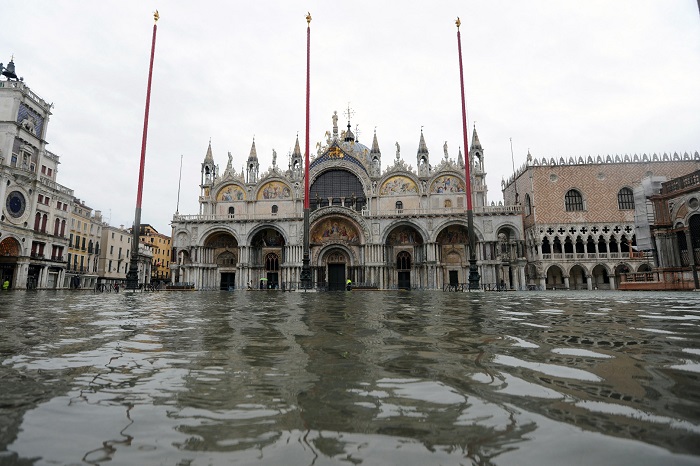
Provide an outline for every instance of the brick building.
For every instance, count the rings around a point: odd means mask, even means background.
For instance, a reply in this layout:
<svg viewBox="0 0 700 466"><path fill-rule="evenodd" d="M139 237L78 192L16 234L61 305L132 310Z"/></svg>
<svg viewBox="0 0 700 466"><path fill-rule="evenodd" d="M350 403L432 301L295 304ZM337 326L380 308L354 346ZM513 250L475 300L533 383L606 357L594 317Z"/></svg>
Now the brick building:
<svg viewBox="0 0 700 466"><path fill-rule="evenodd" d="M655 266L653 250L643 251L637 247L634 190L644 178L657 177L672 179L700 169L700 154L696 152L692 155L688 154L599 157L536 160L528 153L527 163L502 185L505 205L518 204L522 206L527 263L526 280L529 287L576 289L615 289L621 274L631 272L648 272Z"/></svg>

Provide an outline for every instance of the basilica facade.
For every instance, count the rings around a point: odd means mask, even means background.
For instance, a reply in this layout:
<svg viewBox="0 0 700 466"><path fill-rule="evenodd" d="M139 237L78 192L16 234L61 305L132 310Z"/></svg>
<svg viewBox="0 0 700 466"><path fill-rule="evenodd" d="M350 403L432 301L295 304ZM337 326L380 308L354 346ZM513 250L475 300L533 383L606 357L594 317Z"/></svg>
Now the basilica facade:
<svg viewBox="0 0 700 466"><path fill-rule="evenodd" d="M386 289L442 289L468 282L469 235L467 224L464 159L460 150L456 160L449 157L446 145L439 160L432 159L421 130L415 170L403 160L397 142L395 159L382 170L382 154L375 132L371 148L357 141L349 123L346 131L339 131L335 113L331 127L311 159L309 168L310 216L310 257L314 286L321 289L344 289L348 281L355 287ZM275 152L271 168L261 173L254 140L244 169L239 173L234 169L230 152L225 170L221 173L214 159L210 144L201 166L200 213L193 215L175 215L173 219L173 245L172 282L193 284L196 289L232 289L244 287L284 289L298 289L303 255L304 159L297 140L286 169L279 167ZM484 166L484 152L475 129L467 161L470 165L477 263L482 285L488 288L499 285L517 289L525 288L525 253L520 206L488 205Z"/></svg>

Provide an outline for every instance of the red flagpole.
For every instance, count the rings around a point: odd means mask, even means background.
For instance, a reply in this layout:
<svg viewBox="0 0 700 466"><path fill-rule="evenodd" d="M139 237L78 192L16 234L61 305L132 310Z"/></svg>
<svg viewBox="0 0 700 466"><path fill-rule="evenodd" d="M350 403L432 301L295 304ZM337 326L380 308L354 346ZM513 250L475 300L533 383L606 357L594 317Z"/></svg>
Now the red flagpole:
<svg viewBox="0 0 700 466"><path fill-rule="evenodd" d="M465 151L465 168L467 203L467 210L472 211L472 206L471 185L469 155L467 129L466 108L464 87L463 70L462 58L461 39L459 27L461 23L458 17L456 23L458 28L457 33L459 60L460 78L462 114L463 126L463 135Z"/></svg>
<svg viewBox="0 0 700 466"><path fill-rule="evenodd" d="M461 45L461 37L459 29L461 22L458 17L456 21L457 29L457 33L459 60L462 113L463 129L463 135L465 151L465 186L467 202L467 214L469 245L469 290L478 290L480 287L479 283L480 277L478 270L476 255L476 233L474 228L472 204L472 198L469 155L467 129L466 110Z"/></svg>
<svg viewBox="0 0 700 466"><path fill-rule="evenodd" d="M310 101L310 24L311 18L310 14L307 14L307 57L306 80L306 119L305 152L305 171L304 192L305 194L304 205L305 210L310 208L309 184L309 135Z"/></svg>
<svg viewBox="0 0 700 466"><path fill-rule="evenodd" d="M138 251L140 232L141 212L146 149L148 123L152 77L157 27L157 22L159 18L159 14L157 10L154 14L154 21L148 79L142 142L138 184L134 223L132 231L132 242L130 264L126 279L126 289L136 290L139 286L138 265Z"/></svg>
<svg viewBox="0 0 700 466"><path fill-rule="evenodd" d="M143 182L145 162L148 123L152 77L157 27L158 14L157 10L154 16L155 20L153 27L152 42L149 69L147 88L144 122L141 153L140 164L138 188L136 207L140 210L142 202Z"/></svg>
<svg viewBox="0 0 700 466"><path fill-rule="evenodd" d="M309 162L309 126L310 104L310 29L311 15L307 12L307 58L306 81L306 119L305 152L304 185L304 195L303 226L304 230L303 235L303 248L302 267L300 275L300 280L301 288L306 290L312 288L312 274L310 264L310 217Z"/></svg>

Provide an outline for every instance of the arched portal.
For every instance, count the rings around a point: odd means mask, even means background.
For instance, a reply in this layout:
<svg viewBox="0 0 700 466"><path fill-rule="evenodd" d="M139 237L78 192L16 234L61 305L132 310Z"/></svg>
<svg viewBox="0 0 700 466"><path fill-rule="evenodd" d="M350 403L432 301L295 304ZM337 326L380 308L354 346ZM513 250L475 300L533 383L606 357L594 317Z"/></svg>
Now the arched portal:
<svg viewBox="0 0 700 466"><path fill-rule="evenodd" d="M17 265L17 261L21 252L21 245L15 238L7 237L0 241L0 288L7 280L9 288L12 288L14 284L14 278Z"/></svg>
<svg viewBox="0 0 700 466"><path fill-rule="evenodd" d="M326 253L323 258L323 265L328 279L327 283L328 291L341 291L347 289L347 267L350 261L346 252L340 248L333 248Z"/></svg>
<svg viewBox="0 0 700 466"><path fill-rule="evenodd" d="M229 232L215 232L205 239L202 253L202 257L206 262L213 263L217 266L217 270L212 272L215 275L218 270L218 285L220 290L231 290L235 288L236 269L238 261L238 243L235 237ZM216 275L206 278L207 282L214 281L202 286L216 286Z"/></svg>
<svg viewBox="0 0 700 466"><path fill-rule="evenodd" d="M410 225L402 224L391 230L387 236L386 241L387 251L393 259L393 270L390 270L390 279L396 288L403 289L411 289L418 275L415 269L423 263L424 254L424 241L422 236L416 228ZM418 286L419 282L414 284Z"/></svg>
<svg viewBox="0 0 700 466"><path fill-rule="evenodd" d="M467 228L462 225L449 225L442 229L437 236L436 241L438 248L438 254L439 260L442 265L442 283L447 284L454 285L468 282L468 277L469 237Z"/></svg>
<svg viewBox="0 0 700 466"><path fill-rule="evenodd" d="M285 239L281 232L271 226L260 230L255 233L252 238L249 250L250 255L249 258L253 275L253 282L258 283L260 288L274 289L279 287L280 279L280 268L285 262Z"/></svg>
<svg viewBox="0 0 700 466"><path fill-rule="evenodd" d="M601 264L597 264L593 269L591 274L592 276L592 284L594 289L610 289L610 280L608 271L606 267Z"/></svg>
<svg viewBox="0 0 700 466"><path fill-rule="evenodd" d="M553 289L560 288L564 287L564 277L562 269L558 265L553 265L547 270L546 283L546 287L549 289Z"/></svg>
<svg viewBox="0 0 700 466"><path fill-rule="evenodd" d="M582 266L577 264L572 267L569 273L569 285L570 289L578 290L582 290L587 289L587 281L586 272Z"/></svg>

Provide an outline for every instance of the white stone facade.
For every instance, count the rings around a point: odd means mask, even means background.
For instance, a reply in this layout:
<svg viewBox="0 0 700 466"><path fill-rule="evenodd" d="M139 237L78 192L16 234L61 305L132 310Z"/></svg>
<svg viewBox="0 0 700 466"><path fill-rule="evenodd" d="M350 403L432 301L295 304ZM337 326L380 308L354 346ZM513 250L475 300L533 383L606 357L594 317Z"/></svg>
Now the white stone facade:
<svg viewBox="0 0 700 466"><path fill-rule="evenodd" d="M334 125L310 162L310 257L314 284L327 289L342 289L349 279L354 287L375 287L381 289L442 289L448 284L466 284L468 275L468 236L465 203L465 172L461 152L456 161L446 156L433 166L422 132L420 136L416 171L402 160L398 143L394 163L381 171L381 154L375 133L371 149L356 141L350 129L339 133L335 117ZM251 148L244 173L237 173L232 167L232 155L222 175L215 163L210 145L202 165L200 213L196 215L175 215L173 219L174 262L171 266L173 283L193 283L197 289L224 289L254 287L296 289L299 283L303 254L303 160L298 140L286 171L277 166L275 153L272 168L260 174L255 144ZM477 263L483 286L495 288L499 283L517 290L525 287L525 265L521 215L518 206L488 206L482 148L474 130L470 157L473 192Z"/></svg>

